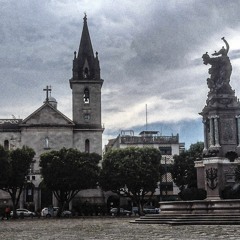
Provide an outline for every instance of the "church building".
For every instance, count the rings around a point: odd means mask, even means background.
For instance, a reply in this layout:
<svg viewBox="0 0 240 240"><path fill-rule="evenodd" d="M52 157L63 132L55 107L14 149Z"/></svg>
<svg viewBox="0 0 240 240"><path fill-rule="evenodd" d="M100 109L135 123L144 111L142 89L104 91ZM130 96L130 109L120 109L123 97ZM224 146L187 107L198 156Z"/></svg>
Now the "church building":
<svg viewBox="0 0 240 240"><path fill-rule="evenodd" d="M57 101L51 95L51 87L49 86L43 89L46 93L46 98L43 105L24 119L0 119L0 144L9 150L19 148L25 145L34 149L36 153L27 177L27 186L21 197L20 203L20 207L31 204L35 210L42 207L46 207L49 201L53 201L51 194L49 199L49 192L45 192L42 186L42 179L39 166L40 156L42 153L53 150L59 150L64 147L67 148L75 148L83 152L94 152L102 155L102 134L104 130L101 123L101 90L103 82L100 76L100 69L98 57L98 53L94 54L88 28L86 15L85 14L83 25L82 35L78 52L74 52L73 66L72 71L72 77L69 81L72 92L72 120L67 117L57 109ZM1 190L0 195L0 205L11 203L9 195Z"/></svg>

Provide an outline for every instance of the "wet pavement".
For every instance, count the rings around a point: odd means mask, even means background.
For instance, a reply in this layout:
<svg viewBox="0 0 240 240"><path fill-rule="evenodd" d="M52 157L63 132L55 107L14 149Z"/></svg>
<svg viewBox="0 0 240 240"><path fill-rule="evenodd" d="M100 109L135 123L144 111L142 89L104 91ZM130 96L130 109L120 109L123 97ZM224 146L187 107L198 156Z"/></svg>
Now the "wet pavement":
<svg viewBox="0 0 240 240"><path fill-rule="evenodd" d="M35 239L44 240L89 240L93 239L110 240L129 240L133 239L140 240L138 239L157 240L161 239L166 240L178 240L182 239L186 240L190 239L202 240L212 239L210 240L220 239L235 240L240 239L240 230L239 226L235 225L217 226L219 225L202 226L198 225L194 226L175 226L152 224L132 224L129 222L135 218L124 218L108 217L104 218L98 217L89 217L87 218L59 219L31 219L0 221L0 240L31 240Z"/></svg>

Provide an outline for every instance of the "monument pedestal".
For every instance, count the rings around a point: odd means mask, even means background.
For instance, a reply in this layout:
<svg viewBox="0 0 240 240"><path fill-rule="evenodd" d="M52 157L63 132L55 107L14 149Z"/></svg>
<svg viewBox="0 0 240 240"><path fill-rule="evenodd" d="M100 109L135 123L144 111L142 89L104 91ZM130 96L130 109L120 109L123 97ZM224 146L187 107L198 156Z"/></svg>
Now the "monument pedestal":
<svg viewBox="0 0 240 240"><path fill-rule="evenodd" d="M223 189L227 186L232 186L235 182L235 170L238 164L239 164L239 160L236 159L235 162L230 162L228 159L219 157L212 157L208 158L205 158L200 161L195 161L195 166L197 170L198 188L205 189L207 192L207 200L217 200L221 199L221 194Z"/></svg>

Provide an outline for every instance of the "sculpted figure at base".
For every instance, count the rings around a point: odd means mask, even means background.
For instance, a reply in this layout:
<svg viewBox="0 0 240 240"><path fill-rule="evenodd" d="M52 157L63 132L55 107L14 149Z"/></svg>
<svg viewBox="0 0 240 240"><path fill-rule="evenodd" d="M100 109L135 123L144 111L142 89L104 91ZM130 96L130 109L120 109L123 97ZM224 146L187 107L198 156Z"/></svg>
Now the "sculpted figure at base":
<svg viewBox="0 0 240 240"><path fill-rule="evenodd" d="M209 64L212 66L209 70L210 78L207 79L207 83L210 90L210 92L225 93L229 93L227 92L232 91L231 87L229 83L230 81L230 77L232 72L232 68L229 57L227 56L229 49L229 45L223 36L222 40L223 40L227 48L222 47L218 52L216 51L211 55L215 57L210 57L207 51L202 57L203 58L203 62L205 65Z"/></svg>

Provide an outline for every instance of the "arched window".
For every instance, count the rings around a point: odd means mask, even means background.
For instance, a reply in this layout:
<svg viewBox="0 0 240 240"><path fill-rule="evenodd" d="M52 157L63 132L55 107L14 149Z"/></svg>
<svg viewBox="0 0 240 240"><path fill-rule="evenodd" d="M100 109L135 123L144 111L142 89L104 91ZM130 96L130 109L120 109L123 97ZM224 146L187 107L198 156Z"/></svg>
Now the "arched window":
<svg viewBox="0 0 240 240"><path fill-rule="evenodd" d="M88 153L90 152L90 143L89 139L86 139L85 142L85 152Z"/></svg>
<svg viewBox="0 0 240 240"><path fill-rule="evenodd" d="M82 69L82 74L84 79L87 79L90 75L90 71L88 61L86 58Z"/></svg>
<svg viewBox="0 0 240 240"><path fill-rule="evenodd" d="M45 149L49 149L50 148L49 145L49 138L47 137L45 137L44 142L44 147Z"/></svg>
<svg viewBox="0 0 240 240"><path fill-rule="evenodd" d="M87 88L85 88L84 93L83 100L84 98L84 103L87 104L90 102L90 96L89 89Z"/></svg>
<svg viewBox="0 0 240 240"><path fill-rule="evenodd" d="M9 142L10 141L6 140L4 142L4 148L5 150L9 150Z"/></svg>
<svg viewBox="0 0 240 240"><path fill-rule="evenodd" d="M87 67L85 67L84 72L84 78L87 78L89 74L89 71Z"/></svg>

